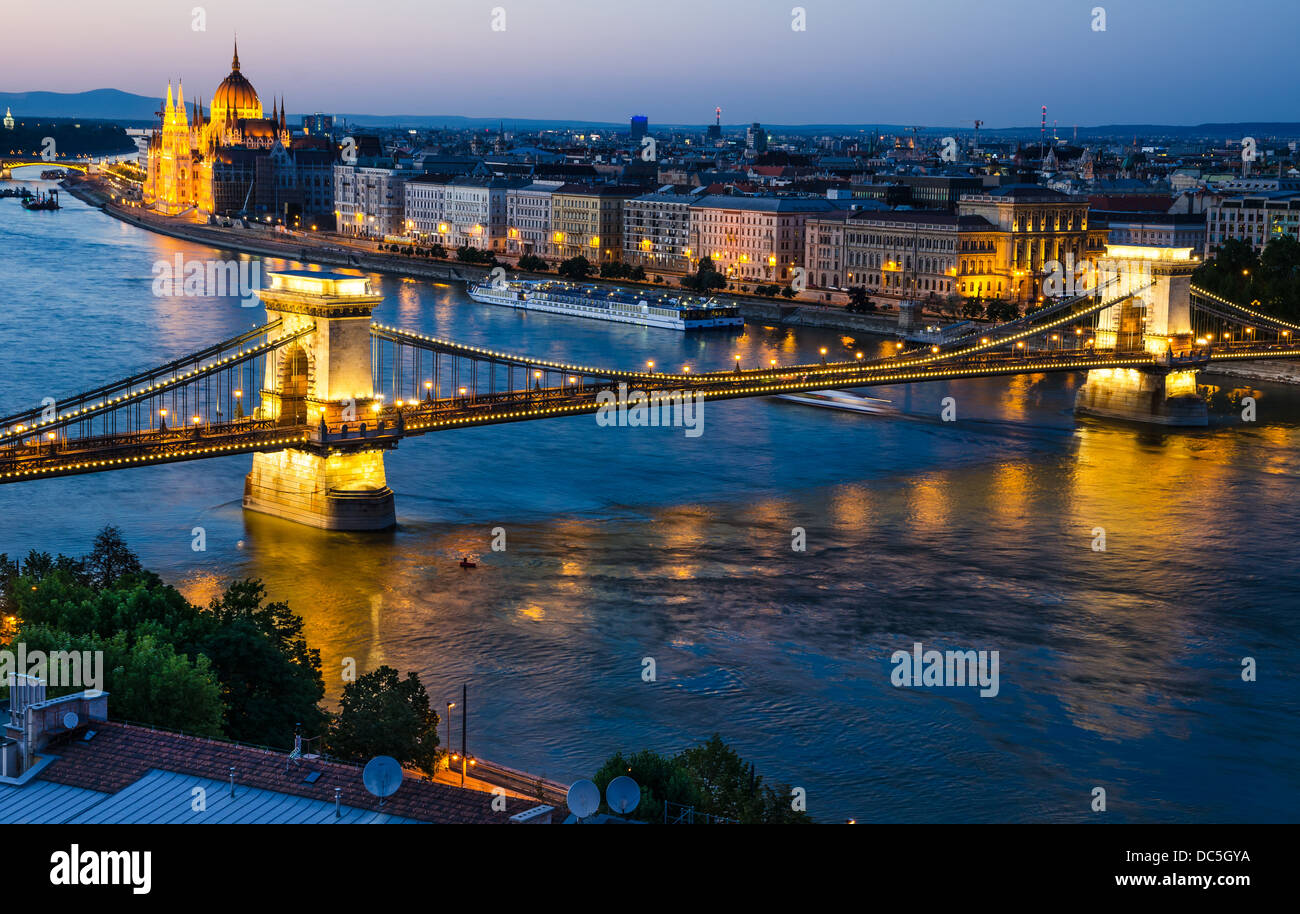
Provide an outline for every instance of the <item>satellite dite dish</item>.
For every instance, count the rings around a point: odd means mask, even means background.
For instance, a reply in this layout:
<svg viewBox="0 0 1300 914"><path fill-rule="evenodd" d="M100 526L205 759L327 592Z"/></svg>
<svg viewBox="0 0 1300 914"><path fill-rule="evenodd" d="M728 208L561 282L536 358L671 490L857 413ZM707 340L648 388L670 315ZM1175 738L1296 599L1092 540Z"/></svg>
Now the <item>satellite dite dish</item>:
<svg viewBox="0 0 1300 914"><path fill-rule="evenodd" d="M65 729L70 730L75 729L79 723L78 715L72 711L68 711L63 716L62 721Z"/></svg>
<svg viewBox="0 0 1300 914"><path fill-rule="evenodd" d="M566 796L566 804L571 812L580 820L592 815L598 809L600 802L600 790L591 780L578 780L570 786Z"/></svg>
<svg viewBox="0 0 1300 914"><path fill-rule="evenodd" d="M621 815L634 811L640 803L640 789L637 783L631 778L627 776L620 776L613 779L606 788L606 802L610 809Z"/></svg>
<svg viewBox="0 0 1300 914"><path fill-rule="evenodd" d="M379 798L382 807L384 798L392 795L401 785L403 774L401 766L394 758L387 756L377 756L369 761L364 768L362 774L363 786L373 795Z"/></svg>

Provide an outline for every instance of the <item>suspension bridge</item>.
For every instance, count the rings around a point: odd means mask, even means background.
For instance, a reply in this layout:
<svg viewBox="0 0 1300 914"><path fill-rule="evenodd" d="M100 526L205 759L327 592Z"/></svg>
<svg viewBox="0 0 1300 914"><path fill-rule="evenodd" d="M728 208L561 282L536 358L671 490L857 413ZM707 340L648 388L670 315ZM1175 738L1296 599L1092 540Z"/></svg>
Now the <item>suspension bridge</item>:
<svg viewBox="0 0 1300 914"><path fill-rule="evenodd" d="M985 327L939 345L907 349L882 357L777 365L704 372L633 370L559 362L475 347L372 322L379 301L364 276L306 270L271 273L271 286L259 293L268 313L265 325L126 378L0 417L0 484L242 454L254 455L242 498L245 508L332 530L384 529L395 524L394 497L385 480L383 455L408 437L470 427L596 413L615 391L727 400L805 391L1058 372L1087 372L1075 406L1083 414L1168 425L1206 425L1206 405L1196 390L1196 373L1225 361L1300 358L1299 326L1192 287L1190 249L1125 249L1129 268L1072 297L1057 299L1013 321Z"/></svg>

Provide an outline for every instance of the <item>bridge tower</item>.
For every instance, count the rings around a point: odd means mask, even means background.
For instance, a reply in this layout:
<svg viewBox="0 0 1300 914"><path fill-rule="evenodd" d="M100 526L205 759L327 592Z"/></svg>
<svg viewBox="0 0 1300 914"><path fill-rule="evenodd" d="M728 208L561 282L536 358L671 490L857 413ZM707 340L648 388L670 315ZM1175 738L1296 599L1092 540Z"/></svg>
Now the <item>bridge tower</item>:
<svg viewBox="0 0 1300 914"><path fill-rule="evenodd" d="M1120 245L1108 247L1108 258L1099 265L1098 285L1114 278L1117 283L1101 293L1108 298L1120 294L1131 293L1125 300L1102 311L1098 316L1095 348L1120 354L1146 352L1155 356L1158 363L1155 367L1099 369L1089 370L1085 385L1077 392L1075 413L1170 426L1208 426L1207 404L1196 394L1196 374L1206 361L1197 359L1191 319L1191 276L1200 263L1193 259L1193 249Z"/></svg>
<svg viewBox="0 0 1300 914"><path fill-rule="evenodd" d="M269 274L271 287L258 292L271 320L282 320L281 334L309 333L275 350L267 359L257 418L309 429L305 447L255 454L252 471L246 477L243 505L247 509L330 530L380 530L395 525L394 495L386 484L382 452L397 443L375 419L378 403L373 393L370 316L382 296L370 294L366 277L329 272L289 271ZM329 434L328 429L350 424L351 435Z"/></svg>

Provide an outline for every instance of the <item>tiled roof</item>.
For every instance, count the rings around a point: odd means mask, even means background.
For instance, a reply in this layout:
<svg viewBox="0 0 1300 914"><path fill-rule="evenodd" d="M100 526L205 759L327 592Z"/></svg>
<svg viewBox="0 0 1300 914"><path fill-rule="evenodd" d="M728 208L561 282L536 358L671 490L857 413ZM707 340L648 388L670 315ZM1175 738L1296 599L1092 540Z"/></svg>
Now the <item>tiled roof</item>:
<svg viewBox="0 0 1300 914"><path fill-rule="evenodd" d="M379 811L379 801L365 790L361 780L361 766L320 760L288 761L285 753L110 721L95 723L96 736L88 742L78 736L48 747L47 753L59 757L38 775L41 780L104 793L118 793L155 769L228 783L233 766L236 785L333 803L335 787L342 788L341 802L354 808ZM505 812L492 812L493 795L427 781L408 774L398 791L384 801L384 814L437 823L504 823L510 816L539 804L507 797ZM303 782L310 771L321 772L313 784Z"/></svg>

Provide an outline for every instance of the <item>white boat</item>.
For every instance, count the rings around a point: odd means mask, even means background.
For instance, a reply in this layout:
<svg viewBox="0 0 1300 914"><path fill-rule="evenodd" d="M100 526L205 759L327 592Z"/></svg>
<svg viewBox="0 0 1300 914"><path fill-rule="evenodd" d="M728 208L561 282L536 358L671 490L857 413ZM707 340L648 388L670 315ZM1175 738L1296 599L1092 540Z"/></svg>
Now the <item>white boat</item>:
<svg viewBox="0 0 1300 914"><path fill-rule="evenodd" d="M836 390L823 390L794 394L778 394L777 399L814 406L861 412L879 415L896 415L897 411L889 400L861 396L846 391Z"/></svg>
<svg viewBox="0 0 1300 914"><path fill-rule="evenodd" d="M635 290L618 287L611 288L556 280L511 280L503 282L470 284L468 295L475 301L523 309L675 330L685 330L744 326L737 306L713 299L664 291Z"/></svg>

